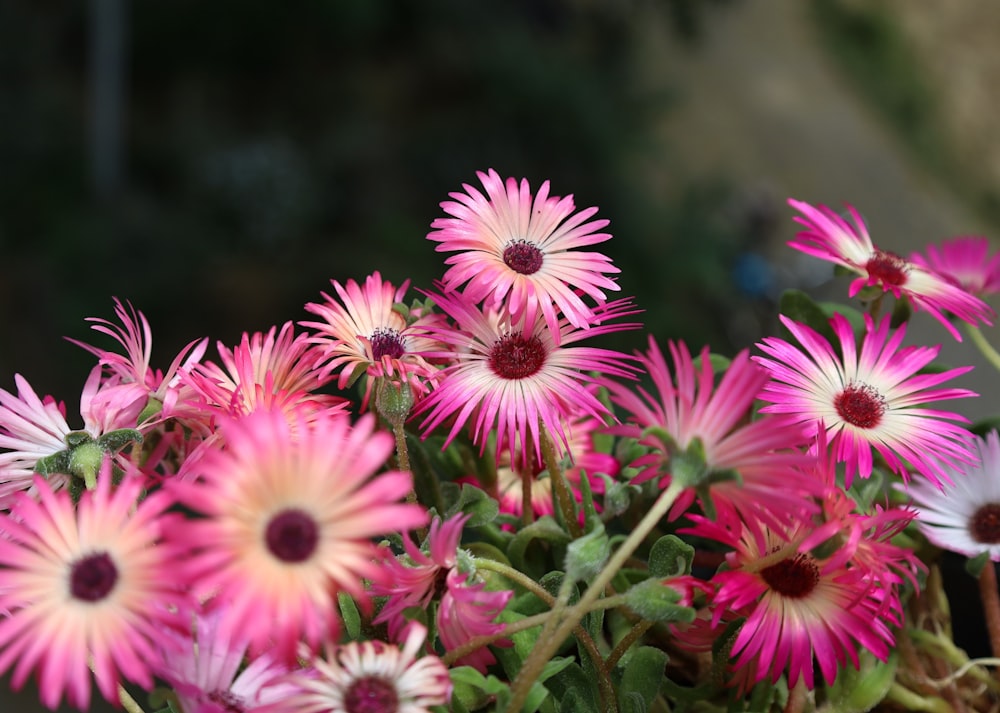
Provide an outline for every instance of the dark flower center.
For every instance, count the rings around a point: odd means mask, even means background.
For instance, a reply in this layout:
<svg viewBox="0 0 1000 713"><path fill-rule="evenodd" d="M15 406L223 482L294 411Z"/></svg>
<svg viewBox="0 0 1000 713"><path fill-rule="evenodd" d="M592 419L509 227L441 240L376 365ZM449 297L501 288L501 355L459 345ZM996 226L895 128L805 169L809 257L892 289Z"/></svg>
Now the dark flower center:
<svg viewBox="0 0 1000 713"><path fill-rule="evenodd" d="M904 285L907 280L908 263L904 259L893 253L876 249L875 253L868 259L865 268L870 276L885 285L898 286Z"/></svg>
<svg viewBox="0 0 1000 713"><path fill-rule="evenodd" d="M105 598L113 590L118 578L118 571L113 561L107 553L88 555L72 564L70 576L70 593L76 599L88 602L96 602Z"/></svg>
<svg viewBox="0 0 1000 713"><path fill-rule="evenodd" d="M244 700L238 696L234 695L230 690L215 690L207 696L209 700L219 705L222 709L228 713L245 713L246 709Z"/></svg>
<svg viewBox="0 0 1000 713"><path fill-rule="evenodd" d="M297 509L289 509L281 512L271 519L266 529L265 536L267 547L274 556L283 561L293 563L305 561L315 552L319 537L319 529L315 520L304 511Z"/></svg>
<svg viewBox="0 0 1000 713"><path fill-rule="evenodd" d="M537 272L542 267L544 255L541 250L531 242L522 239L511 242L505 249L503 255L503 260L506 265L516 272L527 275Z"/></svg>
<svg viewBox="0 0 1000 713"><path fill-rule="evenodd" d="M1000 503L989 503L982 506L973 514L968 526L970 534L976 542L984 544L1000 544Z"/></svg>
<svg viewBox="0 0 1000 713"><path fill-rule="evenodd" d="M868 429L876 427L887 408L886 400L877 390L867 384L857 383L850 385L834 398L835 409L843 420L857 427Z"/></svg>
<svg viewBox="0 0 1000 713"><path fill-rule="evenodd" d="M546 350L538 336L525 337L522 332L504 335L494 343L489 358L489 365L493 372L502 378L511 380L525 378L538 372L544 364L546 359Z"/></svg>
<svg viewBox="0 0 1000 713"><path fill-rule="evenodd" d="M807 596L814 590L820 579L819 569L810 555L800 553L792 557L781 561L762 570L760 575L772 590L788 598L802 598Z"/></svg>
<svg viewBox="0 0 1000 713"><path fill-rule="evenodd" d="M376 362L380 361L384 355L394 359L400 358L405 352L405 348L402 337L398 331L394 329L385 327L380 327L375 329L369 339L372 351L372 360Z"/></svg>
<svg viewBox="0 0 1000 713"><path fill-rule="evenodd" d="M399 709L399 698L395 687L392 682L384 678L375 676L368 676L357 680L350 684L344 694L344 709L349 713L396 713Z"/></svg>

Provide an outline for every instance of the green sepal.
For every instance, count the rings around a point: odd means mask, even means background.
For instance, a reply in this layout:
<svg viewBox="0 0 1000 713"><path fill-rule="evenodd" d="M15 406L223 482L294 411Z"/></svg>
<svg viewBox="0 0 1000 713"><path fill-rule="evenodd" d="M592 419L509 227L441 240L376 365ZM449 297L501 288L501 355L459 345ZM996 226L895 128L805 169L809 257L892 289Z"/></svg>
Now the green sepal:
<svg viewBox="0 0 1000 713"><path fill-rule="evenodd" d="M665 678L664 673L668 658L667 654L662 650L647 646L639 646L631 652L621 671L621 680L618 686L618 700L620 713L646 713L659 693L661 681Z"/></svg>
<svg viewBox="0 0 1000 713"><path fill-rule="evenodd" d="M143 440L143 436L141 432L135 429L118 429L104 434L96 439L97 444L107 453L116 453L126 446L132 443L141 444Z"/></svg>
<svg viewBox="0 0 1000 713"><path fill-rule="evenodd" d="M615 480L604 474L599 474L605 484L603 503L604 507L602 517L605 521L610 518L616 517L627 511L632 501L633 497L641 491L639 487L628 483Z"/></svg>
<svg viewBox="0 0 1000 713"><path fill-rule="evenodd" d="M842 713L868 713L884 699L894 681L897 669L898 659L895 651L891 651L886 662L881 662L867 650L859 649L859 669L846 665L839 668L834 684L827 687L827 701L832 710Z"/></svg>
<svg viewBox="0 0 1000 713"><path fill-rule="evenodd" d="M651 548L648 560L650 574L655 578L659 579L690 574L695 552L693 547L675 535L669 534L658 539Z"/></svg>
<svg viewBox="0 0 1000 713"><path fill-rule="evenodd" d="M989 551L984 551L973 557L966 560L965 564L965 568L968 573L975 578L978 579L987 565L993 566L991 560Z"/></svg>
<svg viewBox="0 0 1000 713"><path fill-rule="evenodd" d="M603 568L610 554L610 542L603 525L598 520L590 532L571 542L567 548L565 560L565 572L575 581L588 581L597 575Z"/></svg>
<svg viewBox="0 0 1000 713"><path fill-rule="evenodd" d="M902 294L895 302L890 318L890 324L891 328L896 329L909 321L913 311L910 301L906 294Z"/></svg>
<svg viewBox="0 0 1000 713"><path fill-rule="evenodd" d="M65 474L71 474L70 465L71 451L67 450L63 450L40 459L35 464L34 471L44 476L47 476L58 473Z"/></svg>
<svg viewBox="0 0 1000 713"><path fill-rule="evenodd" d="M351 596L344 592L339 592L337 596L341 619L349 641L357 641L361 639L361 629L362 625L360 613L354 600Z"/></svg>
<svg viewBox="0 0 1000 713"><path fill-rule="evenodd" d="M690 623L694 620L696 613L693 608L676 604L680 599L681 595L678 591L664 584L659 579L648 579L630 588L625 594L626 605L645 620L667 623L674 622Z"/></svg>

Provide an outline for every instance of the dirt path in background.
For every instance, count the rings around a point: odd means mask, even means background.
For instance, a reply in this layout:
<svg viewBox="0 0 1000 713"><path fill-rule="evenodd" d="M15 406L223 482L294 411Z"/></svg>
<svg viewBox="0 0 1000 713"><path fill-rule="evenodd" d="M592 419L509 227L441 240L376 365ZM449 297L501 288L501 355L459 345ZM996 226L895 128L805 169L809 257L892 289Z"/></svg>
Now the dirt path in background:
<svg viewBox="0 0 1000 713"><path fill-rule="evenodd" d="M816 269L816 261L782 246L794 233L793 211L783 204L786 196L839 208L845 202L854 204L865 215L875 243L904 255L949 236L974 233L987 234L987 229L958 197L919 168L883 122L859 98L821 47L806 4L796 0L705 4L710 16L700 45L688 49L650 23L645 65L650 67L649 85L678 91L679 101L664 118L663 133L679 176L730 176L749 189L773 196L778 205L779 227L773 258L790 269ZM956 344L933 319L919 314L910 331L916 340L943 344L941 359L952 364L975 364L978 368L960 384L995 396L990 369L969 344ZM973 419L991 413L995 398L984 398L954 406ZM990 330L990 339L1000 343L999 330ZM669 174L658 178L669 187Z"/></svg>

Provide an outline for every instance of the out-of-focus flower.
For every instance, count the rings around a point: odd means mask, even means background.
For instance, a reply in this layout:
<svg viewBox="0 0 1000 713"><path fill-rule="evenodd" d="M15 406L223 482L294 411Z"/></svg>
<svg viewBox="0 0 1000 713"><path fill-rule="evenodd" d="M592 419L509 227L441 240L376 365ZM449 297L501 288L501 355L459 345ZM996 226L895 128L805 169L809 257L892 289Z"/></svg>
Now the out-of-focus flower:
<svg viewBox="0 0 1000 713"><path fill-rule="evenodd" d="M959 236L942 241L939 245L928 245L925 250L926 255L917 252L910 256L911 262L938 273L954 282L963 289L974 295L983 296L1000 292L1000 251L990 255L991 249L990 241L986 237L976 236Z"/></svg>

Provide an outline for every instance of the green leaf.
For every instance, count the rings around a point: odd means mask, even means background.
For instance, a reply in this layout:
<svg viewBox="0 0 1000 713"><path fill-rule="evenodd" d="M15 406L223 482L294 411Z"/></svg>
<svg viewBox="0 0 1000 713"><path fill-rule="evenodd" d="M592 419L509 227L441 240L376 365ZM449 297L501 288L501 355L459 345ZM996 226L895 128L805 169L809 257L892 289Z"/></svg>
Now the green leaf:
<svg viewBox="0 0 1000 713"><path fill-rule="evenodd" d="M660 622L680 622L689 623L693 621L696 613L693 608L677 604L681 595L677 590L663 584L658 579L648 579L630 588L625 594L626 605L645 620Z"/></svg>
<svg viewBox="0 0 1000 713"><path fill-rule="evenodd" d="M664 679L664 672L668 657L666 653L659 649L646 646L640 646L634 650L628 659L621 676L621 682L618 688L619 705L622 711L636 711L636 713L645 713L659 692L661 683Z"/></svg>
<svg viewBox="0 0 1000 713"><path fill-rule="evenodd" d="M990 557L990 551L984 551L974 557L967 560L965 564L965 569L969 574L978 579L981 575L984 568L988 565L993 567Z"/></svg>
<svg viewBox="0 0 1000 713"><path fill-rule="evenodd" d="M361 617L356 604L352 597L344 592L338 592L338 604L341 615L341 619L344 625L348 638L352 641L357 641L361 639Z"/></svg>
<svg viewBox="0 0 1000 713"><path fill-rule="evenodd" d="M499 513L499 506L497 502L481 489L469 484L462 484L458 497L446 514L446 519L460 513L471 515L466 524L467 527L479 527L494 521Z"/></svg>
<svg viewBox="0 0 1000 713"><path fill-rule="evenodd" d="M543 516L518 532L508 547L507 554L514 566L523 572L527 570L525 557L526 551L530 544L536 541L540 541L558 545L568 544L571 540L570 535L563 530L551 516Z"/></svg>
<svg viewBox="0 0 1000 713"><path fill-rule="evenodd" d="M659 579L678 576L690 573L694 557L694 548L675 535L670 534L662 537L655 542L651 549L649 557L649 569L652 576Z"/></svg>
<svg viewBox="0 0 1000 713"><path fill-rule="evenodd" d="M453 698L457 700L469 711L474 711L487 705L496 697L504 693L510 695L507 685L492 675L486 676L470 666L459 666L451 668L449 672L453 686Z"/></svg>
<svg viewBox="0 0 1000 713"><path fill-rule="evenodd" d="M547 681L547 687L560 702L559 713L598 713L600 709L600 695L597 687L596 676L587 674L580 665L573 662L550 677Z"/></svg>
<svg viewBox="0 0 1000 713"><path fill-rule="evenodd" d="M827 696L832 709L840 713L868 713L884 699L894 681L897 668L897 657L894 650L884 664L867 651L862 648L859 652L859 669L855 669L851 666L841 666L833 685L827 688Z"/></svg>
<svg viewBox="0 0 1000 713"><path fill-rule="evenodd" d="M603 525L597 521L593 530L589 533L571 542L567 548L565 560L565 572L575 581L589 581L602 570L610 554L610 542Z"/></svg>
<svg viewBox="0 0 1000 713"><path fill-rule="evenodd" d="M789 289L781 295L779 303L779 312L794 321L811 327L832 344L836 344L837 340L829 322L829 317L823 309L808 295L804 291Z"/></svg>

